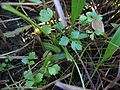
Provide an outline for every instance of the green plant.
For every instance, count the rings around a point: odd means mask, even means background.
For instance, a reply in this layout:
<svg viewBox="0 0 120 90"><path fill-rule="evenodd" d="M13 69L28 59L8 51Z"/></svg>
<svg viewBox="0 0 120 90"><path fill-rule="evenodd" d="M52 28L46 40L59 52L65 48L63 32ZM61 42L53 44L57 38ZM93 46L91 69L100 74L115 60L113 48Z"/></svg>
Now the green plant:
<svg viewBox="0 0 120 90"><path fill-rule="evenodd" d="M75 60L69 52L68 49L69 43L70 45L70 46L73 50L76 53L81 50L82 51L83 46L81 41L89 37L89 33L91 39L94 40L94 36L96 35L101 36L99 35L103 35L104 31L104 26L102 20L102 16L100 15L98 15L94 12L87 12L86 15L81 15L80 14L82 11L85 5L85 0L72 0L72 26L67 28L71 30L71 31L66 32L66 28L64 28L61 22L57 22L52 26L50 19L51 20L53 16L53 11L49 8L40 10L38 20L45 23L44 25L40 26L36 23L31 20L31 19L12 7L8 5L2 5L3 8L19 16L24 20L33 26L35 29L33 33L36 36L34 36L40 43L43 48L43 51L45 51L45 53L43 65L41 63L39 67L40 69L34 73L31 69L32 66L36 64L35 63L34 59L36 55L35 56L35 52L30 52L28 58L24 58L21 60L23 64L28 65L29 70L26 70L23 75L25 79L25 85L30 87L34 85L37 86L38 86L38 82L41 87L43 82L44 83L43 77L47 77L48 78L52 76L53 75L57 75L60 70L60 66L57 64L53 63L53 61L58 60L65 59L65 58L70 61L74 62L75 65L78 71L80 78L81 79L83 88L85 89L85 86L84 81L82 77L82 75ZM76 28L74 23L78 17L79 17L80 23L80 27L82 30L83 31L76 29ZM44 39L41 39L39 35L39 34L43 33L50 39L49 41L51 42L44 41ZM57 32L52 34L52 28L59 30ZM8 34L15 34L15 33L19 34L19 32L13 32ZM86 28L86 27L91 25L92 23L92 28ZM52 55L51 51L55 53ZM97 25L99 24L100 26L98 27ZM38 2L37 0L34 2ZM50 24L46 24L46 22L48 23ZM65 33L67 32L67 34ZM79 16L80 15L80 18Z"/></svg>
<svg viewBox="0 0 120 90"><path fill-rule="evenodd" d="M42 22L48 22L53 16L53 11L49 8L48 7L46 11L46 9L42 9L39 14L40 15L39 20Z"/></svg>
<svg viewBox="0 0 120 90"><path fill-rule="evenodd" d="M38 72L35 74L32 73L30 66L29 65L29 70L24 72L24 74L23 74L26 81L25 80L25 85L29 87L34 86L32 85L36 85L37 87L38 84L42 86L42 82L44 82L43 79L43 77L51 77L51 75L55 75L58 74L59 70L60 72L60 68L58 64L55 64L50 66L50 65L52 61L51 62L52 58L52 55L48 54L47 55L45 59L45 62L44 63ZM22 59L22 61L26 66L26 64L31 65L35 64L33 63L34 61L33 60L35 57L35 52L31 52L30 54L29 52L29 55L27 59L25 58Z"/></svg>
<svg viewBox="0 0 120 90"><path fill-rule="evenodd" d="M104 31L105 33L104 29L104 25L102 21L102 16L101 15L97 15L96 12L87 12L85 16L84 13L82 16L81 14L79 18L82 28L84 28L89 25L92 24L91 27L92 25L92 29L88 28L88 30L86 30L86 33L90 34L91 41L92 40L94 40L95 35L101 36L99 35L104 35Z"/></svg>
<svg viewBox="0 0 120 90"><path fill-rule="evenodd" d="M28 58L24 58L20 61L22 61L22 63L30 65L34 65L35 64L34 60L36 55L35 56L35 52L31 52L31 54L30 52Z"/></svg>
<svg viewBox="0 0 120 90"><path fill-rule="evenodd" d="M0 63L0 72L4 71L4 70L6 66L7 65L3 62L4 63Z"/></svg>

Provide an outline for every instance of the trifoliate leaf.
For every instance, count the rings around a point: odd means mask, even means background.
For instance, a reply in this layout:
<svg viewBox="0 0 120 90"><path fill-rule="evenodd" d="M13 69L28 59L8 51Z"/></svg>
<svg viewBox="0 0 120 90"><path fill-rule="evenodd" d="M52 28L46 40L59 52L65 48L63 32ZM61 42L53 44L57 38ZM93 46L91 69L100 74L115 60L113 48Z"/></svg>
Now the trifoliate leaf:
<svg viewBox="0 0 120 90"><path fill-rule="evenodd" d="M35 82L38 83L41 81L42 81L43 75L42 73L38 73L35 77Z"/></svg>
<svg viewBox="0 0 120 90"><path fill-rule="evenodd" d="M51 19L53 15L53 11L49 8L47 8L47 10L44 9L40 11L39 16L40 14L40 21L43 22L47 22Z"/></svg>
<svg viewBox="0 0 120 90"><path fill-rule="evenodd" d="M43 28L42 29L45 34L50 34L52 30L50 26L46 25L41 27Z"/></svg>
<svg viewBox="0 0 120 90"><path fill-rule="evenodd" d="M71 33L71 38L74 39L79 39L80 33L79 31L74 31L72 32Z"/></svg>
<svg viewBox="0 0 120 90"><path fill-rule="evenodd" d="M76 41L72 41L71 46L74 51L81 50L82 50L82 44L81 46L80 42Z"/></svg>
<svg viewBox="0 0 120 90"><path fill-rule="evenodd" d="M35 52L30 52L32 53L29 53L28 59L34 59L35 57Z"/></svg>
<svg viewBox="0 0 120 90"><path fill-rule="evenodd" d="M62 36L62 38L60 40L59 44L64 46L68 46L67 45L69 41L69 38L65 37L67 36Z"/></svg>

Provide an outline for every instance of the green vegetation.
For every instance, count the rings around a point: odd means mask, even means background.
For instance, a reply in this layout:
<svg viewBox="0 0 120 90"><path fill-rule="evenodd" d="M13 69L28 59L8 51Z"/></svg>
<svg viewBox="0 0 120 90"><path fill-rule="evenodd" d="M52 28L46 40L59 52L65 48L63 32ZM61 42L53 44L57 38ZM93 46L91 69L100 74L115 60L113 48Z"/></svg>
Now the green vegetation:
<svg viewBox="0 0 120 90"><path fill-rule="evenodd" d="M31 45L32 49L27 51L23 47L24 52L22 52L22 55L26 57L24 57L17 61L17 59L15 62L19 62L19 64L22 68L20 80L15 82L13 79L13 77L9 75L11 78L12 83L9 86L7 83L5 87L0 87L1 88L6 89L31 87L32 88L47 88L47 84L48 84L53 80L55 81L62 77L65 73L71 72L73 75L75 72L75 78L77 83L77 78L81 84L80 84L83 89L90 88L94 90L97 90L95 89L103 86L96 87L94 86L93 82L97 82L91 80L98 74L100 66L103 66L106 61L109 65L109 63L108 59L114 55L119 48L120 44L120 24L115 23L111 21L111 24L104 22L104 16L98 13L96 9L89 11L85 11L85 6L90 5L84 0L72 0L71 9L73 10L70 12L71 17L69 23L67 27L64 27L64 26L59 18L54 18L57 16L55 12L52 7L47 6L47 3L43 3L44 0L30 0L31 2L35 3L39 3L44 6L37 11L38 17L34 19L29 17L24 14L22 10L18 4L16 8L10 5L2 4L2 8L18 16L24 20L28 25L16 29L12 31L5 32L3 35L7 38L13 38L16 36L20 35L22 33L30 31L32 28L32 33L30 33L30 34L34 40L34 44ZM0 76L2 76L2 74L5 70L8 71L12 68L18 67L14 65L14 61L16 59L15 55L7 53L9 54L5 55L0 55L3 59L0 63ZM112 26L116 31L110 35L106 30L106 26L104 25ZM67 82L72 83L74 82L71 82L74 77L74 76L71 75L71 80ZM97 43L101 42L99 41L102 41L103 45L98 45ZM39 45L40 48L35 49L35 45ZM104 46L104 41L107 41L107 44ZM94 49L94 46L97 53L91 50ZM99 57L94 61L93 57ZM65 68L69 68L68 67L70 68L66 71ZM116 0L115 5L116 5L118 1ZM89 59L82 59L84 58L91 58ZM91 70L91 71L87 68L88 66ZM22 3L26 1L22 0ZM95 46L91 45L95 43ZM76 68L77 72L74 71ZM105 73L107 72L102 71ZM51 85L54 83L50 84Z"/></svg>

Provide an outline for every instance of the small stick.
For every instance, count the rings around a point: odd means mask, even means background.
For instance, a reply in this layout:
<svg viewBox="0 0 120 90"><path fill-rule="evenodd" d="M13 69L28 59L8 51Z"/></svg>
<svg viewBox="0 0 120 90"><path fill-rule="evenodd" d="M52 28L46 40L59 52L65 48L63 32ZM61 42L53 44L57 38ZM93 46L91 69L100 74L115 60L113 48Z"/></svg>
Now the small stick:
<svg viewBox="0 0 120 90"><path fill-rule="evenodd" d="M63 12L63 9L62 8L59 0L53 0L57 11L60 18L61 18L63 26L66 27L67 25L65 18L65 16Z"/></svg>
<svg viewBox="0 0 120 90"><path fill-rule="evenodd" d="M17 3L11 2L13 3L8 2L6 3L1 3L0 5L15 5L13 6L20 5L29 5L27 6L34 5L40 5L41 3L42 2L38 3Z"/></svg>

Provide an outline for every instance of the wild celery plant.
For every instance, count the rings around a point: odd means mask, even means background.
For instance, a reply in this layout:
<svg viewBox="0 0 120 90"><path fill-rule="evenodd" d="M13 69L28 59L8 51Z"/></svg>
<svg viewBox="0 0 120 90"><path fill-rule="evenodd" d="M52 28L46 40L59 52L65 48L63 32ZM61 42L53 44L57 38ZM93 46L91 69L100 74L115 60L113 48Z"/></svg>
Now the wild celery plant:
<svg viewBox="0 0 120 90"><path fill-rule="evenodd" d="M63 46L62 47L66 55L67 60L73 61L78 71L82 84L83 89L85 90L85 86L84 81L82 77L82 75L79 69L77 64L71 55L68 51L66 47L64 46L68 46L66 45L70 42L69 41L71 42L71 46L74 51L79 50L83 49L82 48L81 44L79 40L79 38L80 34L76 31L71 32L72 30L72 27L71 29L70 33L72 34L68 37L66 36L62 36L62 38L60 40L59 44ZM76 20L79 16L83 9L85 5L85 0L72 0L72 26L73 27Z"/></svg>

